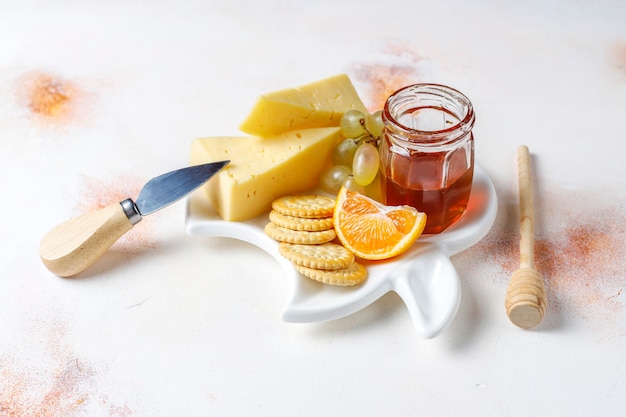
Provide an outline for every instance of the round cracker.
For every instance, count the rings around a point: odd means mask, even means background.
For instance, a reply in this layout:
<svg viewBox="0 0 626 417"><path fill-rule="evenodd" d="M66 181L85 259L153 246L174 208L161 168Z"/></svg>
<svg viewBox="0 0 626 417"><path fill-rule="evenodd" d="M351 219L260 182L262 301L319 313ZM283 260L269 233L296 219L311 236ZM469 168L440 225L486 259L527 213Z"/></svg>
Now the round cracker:
<svg viewBox="0 0 626 417"><path fill-rule="evenodd" d="M282 242L298 244L309 244L309 245L326 243L335 239L336 235L335 230L331 229L322 231L300 231L283 228L274 224L273 222L269 222L264 229L266 235L277 241Z"/></svg>
<svg viewBox="0 0 626 417"><path fill-rule="evenodd" d="M310 268L326 270L335 270L349 267L355 260L354 254L341 245L329 242L324 244L312 245L280 243L278 248L281 255L295 264Z"/></svg>
<svg viewBox="0 0 626 417"><path fill-rule="evenodd" d="M313 280L327 284L341 286L351 286L359 284L365 280L367 276L367 269L361 264L357 262L353 262L349 267L336 270L323 270L311 268L299 265L294 265L297 271L303 275Z"/></svg>
<svg viewBox="0 0 626 417"><path fill-rule="evenodd" d="M309 218L297 217L283 214L275 210L272 210L269 215L269 219L278 226L293 230L318 231L327 230L333 228L333 221L332 217L318 218Z"/></svg>
<svg viewBox="0 0 626 417"><path fill-rule="evenodd" d="M289 195L278 198L272 202L272 208L282 214L296 217L309 218L319 218L332 217L336 200L328 196L318 195Z"/></svg>

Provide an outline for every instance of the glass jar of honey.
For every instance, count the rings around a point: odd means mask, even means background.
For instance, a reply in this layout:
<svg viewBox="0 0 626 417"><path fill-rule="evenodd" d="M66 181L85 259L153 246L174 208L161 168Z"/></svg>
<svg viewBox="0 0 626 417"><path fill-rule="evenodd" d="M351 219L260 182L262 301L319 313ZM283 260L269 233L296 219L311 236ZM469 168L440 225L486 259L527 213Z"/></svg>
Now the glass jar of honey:
<svg viewBox="0 0 626 417"><path fill-rule="evenodd" d="M435 84L414 84L398 90L387 99L382 115L384 126L382 139L380 144L382 192L387 205L410 205L427 214L427 222L424 233L430 234L442 232L460 218L466 209L470 194L474 168L474 139L472 130L475 120L473 105L464 94L447 86Z"/></svg>

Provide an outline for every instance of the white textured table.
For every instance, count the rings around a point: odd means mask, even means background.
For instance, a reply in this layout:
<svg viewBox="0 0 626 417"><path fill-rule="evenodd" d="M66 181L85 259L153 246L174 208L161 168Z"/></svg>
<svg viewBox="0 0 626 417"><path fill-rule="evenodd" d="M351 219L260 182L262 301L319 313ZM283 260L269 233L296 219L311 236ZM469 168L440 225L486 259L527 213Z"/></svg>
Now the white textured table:
<svg viewBox="0 0 626 417"><path fill-rule="evenodd" d="M621 416L626 412L626 215L624 118L626 101L626 3L611 0L531 2L319 1L248 1L146 2L0 1L0 177L2 232L0 283L0 416L364 416L526 416L530 415ZM372 111L396 88L416 81L448 84L468 94L476 107L476 159L495 183L499 206L496 222L487 237L474 247L451 258L460 276L463 296L456 319L438 338L420 339L400 298L391 292L357 314L329 322L296 325L279 320L289 286L281 266L264 251L233 239L189 237L184 230L185 203L179 203L145 219L95 266L74 279L52 276L38 260L38 242L48 229L70 216L135 195L147 178L187 164L191 139L201 136L239 134L238 127L260 93L314 81L341 72L348 73ZM520 144L529 145L535 167L537 215L537 265L546 279L549 305L543 323L529 332L510 324L503 309L508 276L517 268L517 193L515 151Z"/></svg>

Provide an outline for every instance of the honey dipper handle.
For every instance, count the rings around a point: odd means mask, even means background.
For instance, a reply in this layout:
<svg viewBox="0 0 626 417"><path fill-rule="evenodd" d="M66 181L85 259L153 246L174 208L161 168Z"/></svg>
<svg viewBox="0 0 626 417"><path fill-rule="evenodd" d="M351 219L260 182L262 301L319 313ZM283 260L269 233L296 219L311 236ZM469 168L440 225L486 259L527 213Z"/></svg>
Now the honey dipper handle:
<svg viewBox="0 0 626 417"><path fill-rule="evenodd" d="M519 203L520 209L520 269L514 272L509 283L505 300L505 306L508 317L515 325L527 329L534 327L542 320L546 307L546 296L543 281L538 271L534 270L534 226L533 199L530 158L528 148L524 146L519 146L518 152Z"/></svg>
<svg viewBox="0 0 626 417"><path fill-rule="evenodd" d="M517 153L519 192L520 228L520 268L533 268L534 262L534 206L532 185L531 168L529 151L527 146L519 146Z"/></svg>

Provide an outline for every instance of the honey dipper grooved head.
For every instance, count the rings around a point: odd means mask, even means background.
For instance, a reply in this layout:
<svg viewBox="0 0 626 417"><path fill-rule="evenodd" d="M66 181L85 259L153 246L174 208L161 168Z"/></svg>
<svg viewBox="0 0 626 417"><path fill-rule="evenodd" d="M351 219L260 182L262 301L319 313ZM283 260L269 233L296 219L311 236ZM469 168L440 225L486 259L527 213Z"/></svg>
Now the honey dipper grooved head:
<svg viewBox="0 0 626 417"><path fill-rule="evenodd" d="M539 323L542 319L546 308L546 300L545 291L542 278L536 270L529 268L523 268L515 271L511 279L507 291L505 302L505 308L510 320L516 325L522 328L528 329L533 327Z"/></svg>

